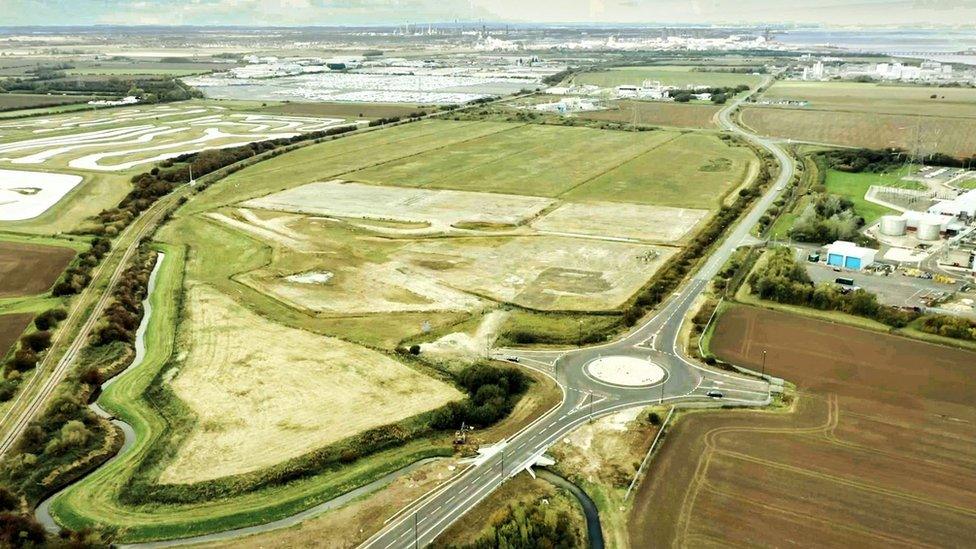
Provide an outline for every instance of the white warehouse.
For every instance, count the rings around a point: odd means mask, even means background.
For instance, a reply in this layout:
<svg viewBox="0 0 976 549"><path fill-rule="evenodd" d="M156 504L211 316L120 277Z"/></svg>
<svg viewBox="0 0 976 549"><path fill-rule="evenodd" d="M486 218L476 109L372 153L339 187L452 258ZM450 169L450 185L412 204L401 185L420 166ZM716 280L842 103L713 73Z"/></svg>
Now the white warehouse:
<svg viewBox="0 0 976 549"><path fill-rule="evenodd" d="M834 267L838 267L853 270L861 270L871 265L875 260L878 250L857 246L855 243L847 241L837 241L827 246L827 265Z"/></svg>
<svg viewBox="0 0 976 549"><path fill-rule="evenodd" d="M969 219L976 218L976 189L961 194L954 199L941 201L935 204L928 209L929 213Z"/></svg>

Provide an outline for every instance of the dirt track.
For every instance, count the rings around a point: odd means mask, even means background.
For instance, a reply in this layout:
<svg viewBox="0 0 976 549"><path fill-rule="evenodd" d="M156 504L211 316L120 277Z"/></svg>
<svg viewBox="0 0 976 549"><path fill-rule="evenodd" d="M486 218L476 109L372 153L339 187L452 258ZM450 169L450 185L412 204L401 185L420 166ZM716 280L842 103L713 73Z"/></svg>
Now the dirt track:
<svg viewBox="0 0 976 549"><path fill-rule="evenodd" d="M797 383L800 393L792 413L753 412L695 413L681 419L669 434L637 494L629 528L633 547L722 545L749 546L953 546L970 537L976 528L976 410L972 397L976 359L973 354L760 309L738 307L721 317L711 347L718 356L754 367L767 347L773 372Z"/></svg>
<svg viewBox="0 0 976 549"><path fill-rule="evenodd" d="M0 241L0 298L32 295L45 292L51 287L76 253L70 248Z"/></svg>

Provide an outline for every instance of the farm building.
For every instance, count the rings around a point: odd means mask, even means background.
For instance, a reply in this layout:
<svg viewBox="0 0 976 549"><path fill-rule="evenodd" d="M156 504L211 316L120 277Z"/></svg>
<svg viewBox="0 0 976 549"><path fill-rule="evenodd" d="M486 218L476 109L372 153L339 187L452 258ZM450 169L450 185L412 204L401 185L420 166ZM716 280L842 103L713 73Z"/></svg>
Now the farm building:
<svg viewBox="0 0 976 549"><path fill-rule="evenodd" d="M844 241L836 241L827 247L827 264L831 266L844 268L854 270L861 270L869 266L874 262L877 250L858 246L852 242Z"/></svg>

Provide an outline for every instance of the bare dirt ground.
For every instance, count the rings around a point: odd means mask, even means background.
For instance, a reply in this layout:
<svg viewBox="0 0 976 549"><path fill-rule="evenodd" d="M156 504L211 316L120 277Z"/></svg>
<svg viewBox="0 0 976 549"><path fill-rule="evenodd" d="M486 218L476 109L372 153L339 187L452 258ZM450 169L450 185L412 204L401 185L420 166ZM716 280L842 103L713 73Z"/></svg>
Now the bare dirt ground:
<svg viewBox="0 0 976 549"><path fill-rule="evenodd" d="M677 250L647 245L555 236L533 236L506 238L465 238L429 240L412 244L397 256L415 270L448 286L533 308L553 310L598 310L614 308L627 299Z"/></svg>
<svg viewBox="0 0 976 549"><path fill-rule="evenodd" d="M309 184L245 202L248 207L340 217L413 222L428 222L436 230L447 231L459 223L491 223L516 225L536 215L552 203L551 199L501 194L460 191L416 189L347 183L337 180Z"/></svg>
<svg viewBox="0 0 976 549"><path fill-rule="evenodd" d="M566 203L531 224L538 230L569 234L589 235L612 238L624 238L666 244L677 245L684 242L691 232L708 214L708 210L616 203L597 202L593 203Z"/></svg>
<svg viewBox="0 0 976 549"><path fill-rule="evenodd" d="M0 298L39 294L49 290L75 255L75 250L63 247L0 241Z"/></svg>
<svg viewBox="0 0 976 549"><path fill-rule="evenodd" d="M973 400L975 358L971 353L757 308L735 307L719 319L711 349L722 358L755 368L758 349L768 348L770 371L797 383L798 396L791 413L760 412L694 413L682 417L670 432L637 495L630 529L631 543L679 546L776 546L791 545L827 547L956 546L976 529L976 456L976 407Z"/></svg>
<svg viewBox="0 0 976 549"><path fill-rule="evenodd" d="M199 422L159 480L168 483L187 483L260 469L376 426L381 426L440 406L463 396L453 387L428 377L377 352L350 343L274 324L248 311L228 297L201 285L189 289L187 310L192 328L182 334L186 356L171 384L174 391L196 414Z"/></svg>
<svg viewBox="0 0 976 549"><path fill-rule="evenodd" d="M432 342L421 345L422 352L433 356L453 359L468 360L475 360L483 356L485 352L494 342L501 327L510 315L507 311L497 310L489 313L483 317L474 333L456 332L443 336Z"/></svg>
<svg viewBox="0 0 976 549"><path fill-rule="evenodd" d="M0 360L4 357L33 319L33 315L29 313L21 313L17 314L12 314L0 315Z"/></svg>

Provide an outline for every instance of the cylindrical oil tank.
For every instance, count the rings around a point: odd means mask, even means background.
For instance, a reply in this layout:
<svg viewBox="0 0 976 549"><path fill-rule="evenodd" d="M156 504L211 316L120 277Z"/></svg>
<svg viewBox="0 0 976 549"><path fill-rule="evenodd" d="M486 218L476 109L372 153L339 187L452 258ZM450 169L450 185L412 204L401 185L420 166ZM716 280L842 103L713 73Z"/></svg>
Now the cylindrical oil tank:
<svg viewBox="0 0 976 549"><path fill-rule="evenodd" d="M918 224L916 237L920 240L925 241L935 241L939 239L941 228L941 224L938 222L920 220Z"/></svg>
<svg viewBox="0 0 976 549"><path fill-rule="evenodd" d="M889 236L901 236L905 235L907 227L907 221L904 217L891 215L886 215L881 218L881 234Z"/></svg>

